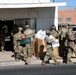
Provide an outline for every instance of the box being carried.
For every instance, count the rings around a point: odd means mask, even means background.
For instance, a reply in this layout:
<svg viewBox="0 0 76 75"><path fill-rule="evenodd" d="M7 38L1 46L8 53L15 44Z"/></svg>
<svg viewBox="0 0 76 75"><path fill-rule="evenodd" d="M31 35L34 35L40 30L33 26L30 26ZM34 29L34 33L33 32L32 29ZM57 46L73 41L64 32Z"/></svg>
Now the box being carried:
<svg viewBox="0 0 76 75"><path fill-rule="evenodd" d="M56 38L55 42L52 43L53 48L58 47L60 46L58 38L57 40Z"/></svg>
<svg viewBox="0 0 76 75"><path fill-rule="evenodd" d="M31 38L24 38L20 40L20 45L25 44L31 44Z"/></svg>
<svg viewBox="0 0 76 75"><path fill-rule="evenodd" d="M52 43L54 53L57 58L60 58L59 53L59 45L60 47L59 40L57 39L54 40L56 41Z"/></svg>

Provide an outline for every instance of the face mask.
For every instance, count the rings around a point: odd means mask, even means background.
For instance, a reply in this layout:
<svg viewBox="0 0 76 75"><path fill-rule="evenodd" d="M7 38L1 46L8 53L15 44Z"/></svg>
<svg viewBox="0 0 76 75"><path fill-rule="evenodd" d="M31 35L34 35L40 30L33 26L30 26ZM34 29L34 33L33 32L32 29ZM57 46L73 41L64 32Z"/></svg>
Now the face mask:
<svg viewBox="0 0 76 75"><path fill-rule="evenodd" d="M56 28L51 29L54 30L56 30Z"/></svg>
<svg viewBox="0 0 76 75"><path fill-rule="evenodd" d="M23 30L20 32L23 33Z"/></svg>
<svg viewBox="0 0 76 75"><path fill-rule="evenodd" d="M51 33L47 33L45 34L49 36L50 34Z"/></svg>

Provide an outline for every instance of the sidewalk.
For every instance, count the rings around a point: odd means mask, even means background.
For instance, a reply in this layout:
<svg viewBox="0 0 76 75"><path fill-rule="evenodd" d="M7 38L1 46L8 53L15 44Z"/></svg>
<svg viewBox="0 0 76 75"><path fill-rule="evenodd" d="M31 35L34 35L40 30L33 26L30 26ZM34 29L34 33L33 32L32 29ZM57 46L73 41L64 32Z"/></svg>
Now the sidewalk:
<svg viewBox="0 0 76 75"><path fill-rule="evenodd" d="M10 51L6 52L3 52L5 53L0 52L0 66L7 66L20 65L25 65L25 62L21 60L18 62L15 61L14 53ZM33 58L29 58L29 61L32 63L29 63L30 65L35 64L41 64L41 60L39 60L35 57L33 55Z"/></svg>
<svg viewBox="0 0 76 75"><path fill-rule="evenodd" d="M5 53L0 52L0 66L12 66L21 65L25 65L25 62L21 60L18 62L16 62L14 57L14 53L10 51L6 52L3 52ZM28 64L30 65L39 64L41 64L42 61L33 56L33 58L29 58L29 61L32 62ZM76 62L76 58L72 58L72 61L75 62ZM53 60L50 60L50 63L54 63ZM57 60L61 61L61 65L62 64L62 60L60 59Z"/></svg>

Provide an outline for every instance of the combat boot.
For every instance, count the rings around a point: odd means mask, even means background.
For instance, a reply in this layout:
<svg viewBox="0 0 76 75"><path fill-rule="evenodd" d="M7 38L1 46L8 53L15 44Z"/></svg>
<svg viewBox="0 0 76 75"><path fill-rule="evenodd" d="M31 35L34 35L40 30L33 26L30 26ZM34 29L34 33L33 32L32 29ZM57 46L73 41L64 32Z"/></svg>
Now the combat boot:
<svg viewBox="0 0 76 75"><path fill-rule="evenodd" d="M42 66L46 66L46 62L43 61L41 64Z"/></svg>
<svg viewBox="0 0 76 75"><path fill-rule="evenodd" d="M6 52L4 51L6 50L2 50L2 53Z"/></svg>
<svg viewBox="0 0 76 75"><path fill-rule="evenodd" d="M31 55L30 58L33 58L33 55Z"/></svg>
<svg viewBox="0 0 76 75"><path fill-rule="evenodd" d="M54 60L55 63L53 64L58 65L60 64L60 61Z"/></svg>
<svg viewBox="0 0 76 75"><path fill-rule="evenodd" d="M5 52L4 47L1 47L2 51L3 54Z"/></svg>
<svg viewBox="0 0 76 75"><path fill-rule="evenodd" d="M26 58L26 60L25 64L29 65L27 64L32 63L28 61L28 58Z"/></svg>
<svg viewBox="0 0 76 75"><path fill-rule="evenodd" d="M73 62L69 60L68 59L67 64L73 64Z"/></svg>

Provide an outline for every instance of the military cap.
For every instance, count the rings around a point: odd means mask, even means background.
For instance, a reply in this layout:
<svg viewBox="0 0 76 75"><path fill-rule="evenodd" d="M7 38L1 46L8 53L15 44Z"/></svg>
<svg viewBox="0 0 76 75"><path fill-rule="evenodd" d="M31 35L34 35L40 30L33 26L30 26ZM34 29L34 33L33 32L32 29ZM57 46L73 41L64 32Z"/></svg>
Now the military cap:
<svg viewBox="0 0 76 75"><path fill-rule="evenodd" d="M17 29L21 30L24 28L20 27Z"/></svg>
<svg viewBox="0 0 76 75"><path fill-rule="evenodd" d="M26 25L26 27L29 27L29 25Z"/></svg>
<svg viewBox="0 0 76 75"><path fill-rule="evenodd" d="M53 24L51 28L56 28L55 24L54 26Z"/></svg>
<svg viewBox="0 0 76 75"><path fill-rule="evenodd" d="M46 33L50 33L50 31L48 30L46 30Z"/></svg>

